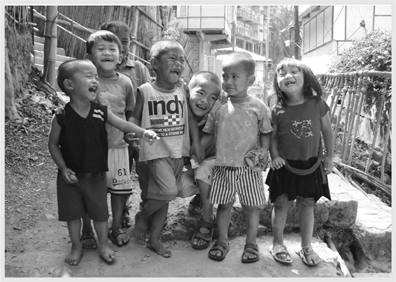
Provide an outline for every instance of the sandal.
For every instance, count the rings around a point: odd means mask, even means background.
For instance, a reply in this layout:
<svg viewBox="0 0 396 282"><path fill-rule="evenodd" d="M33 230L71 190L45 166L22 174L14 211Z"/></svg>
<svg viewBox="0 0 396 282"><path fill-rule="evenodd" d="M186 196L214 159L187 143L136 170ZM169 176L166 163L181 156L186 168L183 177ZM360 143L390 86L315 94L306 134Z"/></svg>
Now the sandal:
<svg viewBox="0 0 396 282"><path fill-rule="evenodd" d="M202 203L200 195L198 194L191 200L188 207L188 211L190 215L201 215L203 211Z"/></svg>
<svg viewBox="0 0 396 282"><path fill-rule="evenodd" d="M125 208L122 213L121 223L121 227L124 228L128 228L132 226L132 222L130 217L129 216L129 212L128 208Z"/></svg>
<svg viewBox="0 0 396 282"><path fill-rule="evenodd" d="M244 250L242 256L242 263L250 263L257 262L259 259L259 252L258 245L256 244L250 243L246 243L244 247ZM244 256L246 253L250 253L256 255L256 257L251 259L249 258L244 258Z"/></svg>
<svg viewBox="0 0 396 282"><path fill-rule="evenodd" d="M109 229L108 232L108 237L112 242L113 244L118 246L120 247L127 244L129 241L129 236L127 236L127 241L123 243L121 241L121 245L119 245L117 241L117 237L122 234L127 234L120 228L117 228L113 229Z"/></svg>
<svg viewBox="0 0 396 282"><path fill-rule="evenodd" d="M220 241L217 240L214 244L210 250L208 254L209 258L218 261L222 261L226 256L230 249L229 243L227 241L227 243ZM213 251L219 251L221 252L221 256L217 256L210 253Z"/></svg>
<svg viewBox="0 0 396 282"><path fill-rule="evenodd" d="M191 239L191 244L193 249L199 250L206 249L210 244L212 240L215 227L217 226L217 224L215 220L211 223L203 221L202 217L201 219L198 226L197 226L196 230ZM206 243L202 245L194 245L193 243L194 239L202 240ZM202 233L200 228L204 228L209 231L206 233Z"/></svg>
<svg viewBox="0 0 396 282"><path fill-rule="evenodd" d="M283 263L288 264L292 263L293 260L292 260L288 251L285 245L281 244L283 245L280 245L270 246L269 250L274 259L279 262Z"/></svg>
<svg viewBox="0 0 396 282"><path fill-rule="evenodd" d="M300 251L296 252L300 257L302 259L303 263L309 266L315 266L319 264L322 260L320 258L311 246L304 246ZM320 259L317 261L312 263L308 263L308 256L310 256L311 255L316 255Z"/></svg>
<svg viewBox="0 0 396 282"><path fill-rule="evenodd" d="M85 232L81 235L80 240L82 242L86 240L93 240L93 244L90 245L93 247L88 248L86 246L85 248L83 243L83 247L85 249L95 249L97 248L97 244L96 240L94 236L94 233L92 231L89 231Z"/></svg>

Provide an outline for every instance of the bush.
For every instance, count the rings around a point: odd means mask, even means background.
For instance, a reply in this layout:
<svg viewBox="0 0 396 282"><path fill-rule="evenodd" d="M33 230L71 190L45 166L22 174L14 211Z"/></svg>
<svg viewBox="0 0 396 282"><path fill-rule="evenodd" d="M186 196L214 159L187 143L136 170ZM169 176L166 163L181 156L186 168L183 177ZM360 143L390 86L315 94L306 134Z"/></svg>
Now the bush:
<svg viewBox="0 0 396 282"><path fill-rule="evenodd" d="M345 50L339 61L332 64L329 70L331 72L343 73L357 71L381 71L392 72L392 44L391 31L387 31L375 30L362 39L354 41L351 47Z"/></svg>
<svg viewBox="0 0 396 282"><path fill-rule="evenodd" d="M338 61L332 64L329 70L330 73L345 73L359 71L371 71L392 72L392 44L391 31L375 30L363 38L355 41L354 41L352 46L345 50L343 54ZM365 96L364 111L368 114L374 105L379 108L385 82L385 77L370 77L365 83L365 87L367 92ZM391 80L389 80L385 97L385 102L382 111L381 125L385 125L388 121L391 102Z"/></svg>

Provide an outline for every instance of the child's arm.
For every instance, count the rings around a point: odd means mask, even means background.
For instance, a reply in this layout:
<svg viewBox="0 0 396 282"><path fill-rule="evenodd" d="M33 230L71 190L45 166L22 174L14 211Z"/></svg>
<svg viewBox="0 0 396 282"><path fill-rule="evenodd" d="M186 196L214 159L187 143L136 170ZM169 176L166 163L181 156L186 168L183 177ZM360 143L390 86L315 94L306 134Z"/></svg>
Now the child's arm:
<svg viewBox="0 0 396 282"><path fill-rule="evenodd" d="M194 160L199 164L205 157L205 151L202 147L200 141L198 126L198 124L195 116L191 109L189 104L186 100L187 104L188 114L188 119L190 135L192 142L190 153L191 157L193 155L198 159Z"/></svg>
<svg viewBox="0 0 396 282"><path fill-rule="evenodd" d="M260 134L260 140L261 146L259 150L263 156L267 156L270 149L271 133L267 133L265 134Z"/></svg>
<svg viewBox="0 0 396 282"><path fill-rule="evenodd" d="M61 172L64 180L67 184L70 184L78 182L74 172L67 167L63 157L59 146L59 142L61 131L61 127L57 121L56 115L53 115L48 141L48 145L49 151L55 163Z"/></svg>
<svg viewBox="0 0 396 282"><path fill-rule="evenodd" d="M324 167L326 174L328 174L332 173L334 164L333 165L334 148L334 144L333 133L330 120L329 113L328 113L321 118L321 129L326 149L327 153L324 163Z"/></svg>
<svg viewBox="0 0 396 282"><path fill-rule="evenodd" d="M214 134L207 133L205 132L202 137L200 142L203 149L206 150L206 149L212 141L214 138Z"/></svg>
<svg viewBox="0 0 396 282"><path fill-rule="evenodd" d="M144 129L134 123L133 122L133 117L130 118L131 122L126 121L120 118L115 115L109 110L108 111L107 122L111 125L115 127L124 132L131 133L136 133L137 136L144 139L144 140L150 144L152 144L157 140L159 140L159 138L154 131Z"/></svg>
<svg viewBox="0 0 396 282"><path fill-rule="evenodd" d="M270 151L272 162L272 166L274 169L278 169L285 165L285 161L284 159L280 157L277 144L278 144L278 137L277 130L277 126L278 125L274 124L271 126L273 127L273 131L271 132L270 143Z"/></svg>
<svg viewBox="0 0 396 282"><path fill-rule="evenodd" d="M141 119L142 115L143 105L142 93L137 88L136 103L136 104L133 111L130 116L129 115L128 121L140 126ZM136 150L139 150L140 148L139 142L139 138L135 138L134 135L136 134L132 133L130 133L126 135L127 142Z"/></svg>

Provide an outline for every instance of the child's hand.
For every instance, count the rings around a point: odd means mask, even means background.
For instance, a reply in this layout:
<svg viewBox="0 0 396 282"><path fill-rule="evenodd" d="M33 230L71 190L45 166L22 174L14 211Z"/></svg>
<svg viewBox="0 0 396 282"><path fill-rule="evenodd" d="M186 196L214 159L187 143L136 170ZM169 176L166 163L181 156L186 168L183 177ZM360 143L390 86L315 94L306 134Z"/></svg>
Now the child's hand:
<svg viewBox="0 0 396 282"><path fill-rule="evenodd" d="M139 140L139 138L134 136L137 134L133 133L128 133L124 135L124 140L129 144L133 144L133 143L137 141L135 140Z"/></svg>
<svg viewBox="0 0 396 282"><path fill-rule="evenodd" d="M155 142L155 141L160 139L154 131L150 130L145 130L143 134L142 138L151 145Z"/></svg>
<svg viewBox="0 0 396 282"><path fill-rule="evenodd" d="M197 143L193 143L190 150L190 156L194 156L194 160L199 164L204 160L205 156L205 151L200 142L195 142Z"/></svg>
<svg viewBox="0 0 396 282"><path fill-rule="evenodd" d="M227 103L228 99L228 94L226 92L222 91L221 92L219 96L219 98L218 98L221 103L222 104L223 104Z"/></svg>
<svg viewBox="0 0 396 282"><path fill-rule="evenodd" d="M67 168L61 170L63 180L68 184L71 184L78 183L78 179L75 174L71 169Z"/></svg>
<svg viewBox="0 0 396 282"><path fill-rule="evenodd" d="M135 150L139 150L140 148L139 142L139 138L137 137L135 137L135 133L128 133L124 136L124 140Z"/></svg>
<svg viewBox="0 0 396 282"><path fill-rule="evenodd" d="M276 158L272 160L272 168L275 169L279 169L286 164L284 159L280 157L276 157Z"/></svg>
<svg viewBox="0 0 396 282"><path fill-rule="evenodd" d="M199 167L199 162L198 164L197 158L195 154L193 154L190 156L190 160L191 168L194 169L198 167Z"/></svg>
<svg viewBox="0 0 396 282"><path fill-rule="evenodd" d="M334 166L333 160L332 158L326 157L324 160L324 169L326 174L329 174L333 172L333 168Z"/></svg>

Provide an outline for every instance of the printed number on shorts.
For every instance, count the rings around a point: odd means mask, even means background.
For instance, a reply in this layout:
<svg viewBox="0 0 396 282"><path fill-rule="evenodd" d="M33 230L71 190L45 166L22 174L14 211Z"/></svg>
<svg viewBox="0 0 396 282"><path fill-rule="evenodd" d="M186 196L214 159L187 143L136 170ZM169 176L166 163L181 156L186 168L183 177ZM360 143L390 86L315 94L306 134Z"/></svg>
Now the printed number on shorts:
<svg viewBox="0 0 396 282"><path fill-rule="evenodd" d="M122 169L118 169L117 172L118 177L126 176L127 174L126 169L124 168ZM124 183L122 182L126 183L128 181L124 179L124 180L119 179L115 178L113 178L113 185L118 183L119 184Z"/></svg>
<svg viewBox="0 0 396 282"><path fill-rule="evenodd" d="M127 173L125 169L125 168L121 169L118 169L117 172L118 176L128 175L127 174Z"/></svg>

